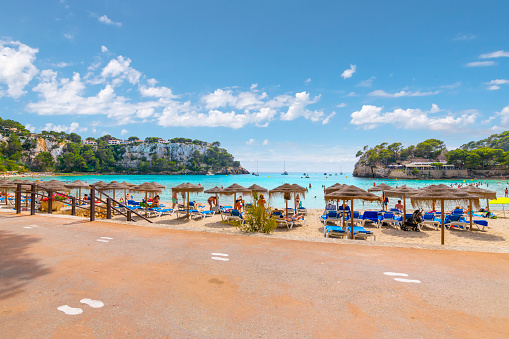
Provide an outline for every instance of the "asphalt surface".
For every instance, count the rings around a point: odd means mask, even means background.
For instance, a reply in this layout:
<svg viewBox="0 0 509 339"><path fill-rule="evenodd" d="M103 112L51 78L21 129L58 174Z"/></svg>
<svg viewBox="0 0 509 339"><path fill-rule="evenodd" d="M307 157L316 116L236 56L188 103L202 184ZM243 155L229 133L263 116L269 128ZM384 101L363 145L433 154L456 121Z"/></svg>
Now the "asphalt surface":
<svg viewBox="0 0 509 339"><path fill-rule="evenodd" d="M20 216L2 213L0 217L0 336L6 338L57 337L228 337L232 338L275 337L418 337L509 338L509 254L445 251L305 242L256 237L180 231L97 222L93 223L45 216ZM70 315L58 309L64 305L81 310L80 314ZM96 301L93 307L79 301L87 298ZM386 275L387 271L408 276ZM413 282L398 281L394 278L408 279Z"/></svg>

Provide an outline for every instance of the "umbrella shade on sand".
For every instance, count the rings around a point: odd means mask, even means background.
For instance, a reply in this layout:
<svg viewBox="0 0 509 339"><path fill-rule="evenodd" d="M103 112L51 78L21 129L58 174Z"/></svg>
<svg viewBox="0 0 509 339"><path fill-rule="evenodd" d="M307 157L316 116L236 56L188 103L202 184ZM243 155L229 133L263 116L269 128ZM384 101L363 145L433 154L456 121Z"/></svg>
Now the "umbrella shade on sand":
<svg viewBox="0 0 509 339"><path fill-rule="evenodd" d="M11 182L11 181L6 179L0 182L0 188L5 194L5 202L6 206L8 203L7 191L12 190L14 191L16 189L16 185Z"/></svg>
<svg viewBox="0 0 509 339"><path fill-rule="evenodd" d="M431 185L421 189L419 192L410 196L413 207L423 207L433 208L436 202L440 201L441 207L441 244L444 245L445 241L445 202L457 205L466 204L470 205L473 203L477 208L479 205L479 197L462 190L451 188L443 184L439 185Z"/></svg>
<svg viewBox="0 0 509 339"><path fill-rule="evenodd" d="M188 194L187 195L186 217L188 220L189 218L189 197L190 193L198 193L203 191L205 187L197 185L196 185L189 183L184 183L179 185L172 188L171 187L172 192Z"/></svg>
<svg viewBox="0 0 509 339"><path fill-rule="evenodd" d="M147 217L148 213L147 214L148 205L148 201L147 196L149 192L154 193L158 193L162 190L156 187L145 181L143 184L136 186L131 189L133 191L140 192L144 192L145 194L145 217Z"/></svg>
<svg viewBox="0 0 509 339"><path fill-rule="evenodd" d="M244 194L251 194L252 191L249 189L235 183L223 189L223 192L220 194L229 195L234 195L234 199L233 206L235 208L236 199L237 193Z"/></svg>
<svg viewBox="0 0 509 339"><path fill-rule="evenodd" d="M410 197L412 194L416 194L420 191L417 189L411 188L404 185L397 188L393 188L389 190L384 191L384 193L386 197L390 197L401 198L403 201L404 208L403 213L403 222L405 222L406 216L406 198Z"/></svg>
<svg viewBox="0 0 509 339"><path fill-rule="evenodd" d="M286 183L273 189L269 191L269 197L276 196L281 196L285 199L286 211L286 217L288 217L288 200L292 199L291 198L292 193L294 197L294 201L295 205L296 205L296 196L299 194L305 197L305 193L307 192L307 189L303 187L296 184L290 184ZM295 207L296 210L296 206Z"/></svg>
<svg viewBox="0 0 509 339"><path fill-rule="evenodd" d="M326 200L343 200L343 206L345 206L344 201L350 201L350 211L351 219L350 224L351 230L350 235L351 239L354 239L354 200L373 201L377 201L382 202L382 198L375 195L362 189L352 185L345 185L341 189L325 195ZM343 219L344 223L345 221L344 217ZM342 214L345 216L345 213Z"/></svg>
<svg viewBox="0 0 509 339"><path fill-rule="evenodd" d="M204 193L209 194L215 194L216 202L216 206L219 206L219 198L218 196L220 193L221 195L224 190L221 188L216 186L216 187L211 188L204 191Z"/></svg>

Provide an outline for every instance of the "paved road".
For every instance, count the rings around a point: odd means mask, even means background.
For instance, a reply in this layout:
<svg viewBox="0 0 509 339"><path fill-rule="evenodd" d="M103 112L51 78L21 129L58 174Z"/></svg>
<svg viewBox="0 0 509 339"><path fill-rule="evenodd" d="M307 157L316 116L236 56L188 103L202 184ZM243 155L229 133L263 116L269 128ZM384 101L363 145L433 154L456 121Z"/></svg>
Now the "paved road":
<svg viewBox="0 0 509 339"><path fill-rule="evenodd" d="M0 219L0 329L2 337L66 337L79 335L89 337L337 337L509 337L509 254L441 251L304 242L255 237L179 231L39 216L20 216L2 213ZM63 305L82 310L81 314L69 315L57 309ZM105 306L95 308L79 301L87 298L102 302ZM403 273L409 276L390 276L383 272ZM409 279L416 282L399 282L395 278Z"/></svg>

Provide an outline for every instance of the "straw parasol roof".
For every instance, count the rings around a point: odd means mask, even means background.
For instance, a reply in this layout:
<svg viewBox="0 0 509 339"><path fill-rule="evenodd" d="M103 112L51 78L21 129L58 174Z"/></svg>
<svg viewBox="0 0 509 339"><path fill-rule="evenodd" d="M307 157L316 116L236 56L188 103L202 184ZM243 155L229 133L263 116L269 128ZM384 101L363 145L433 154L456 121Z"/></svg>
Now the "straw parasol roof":
<svg viewBox="0 0 509 339"><path fill-rule="evenodd" d="M397 188L391 188L390 190L384 191L385 195L385 196L390 197L401 198L405 198L408 194L408 196L419 192L419 190L414 188L408 187L404 185Z"/></svg>
<svg viewBox="0 0 509 339"><path fill-rule="evenodd" d="M129 183L125 181L123 181L122 184L128 186L129 188L130 189L136 186L137 186L137 184Z"/></svg>
<svg viewBox="0 0 509 339"><path fill-rule="evenodd" d="M184 183L182 184L181 184L171 188L172 192L178 192L176 193L185 192L201 192L205 189L203 188L205 187L189 183Z"/></svg>
<svg viewBox="0 0 509 339"><path fill-rule="evenodd" d="M132 188L131 189L131 190L141 192L161 192L161 189L156 187L151 184L147 182L146 182Z"/></svg>
<svg viewBox="0 0 509 339"><path fill-rule="evenodd" d="M469 186L464 186L459 189L462 190L467 191L467 192L478 196L482 198L489 199L495 199L497 198L496 193L495 191L488 190L477 187L472 185L467 185Z"/></svg>
<svg viewBox="0 0 509 339"><path fill-rule="evenodd" d="M161 189L165 189L166 187L163 185L153 181L154 182L150 182L151 185L152 183L152 185Z"/></svg>
<svg viewBox="0 0 509 339"><path fill-rule="evenodd" d="M90 185L82 181L78 180L75 181L70 183L64 184L67 188L75 189L84 188L89 188L90 186Z"/></svg>
<svg viewBox="0 0 509 339"><path fill-rule="evenodd" d="M225 194L229 195L239 193L250 193L251 191L251 190L235 183L231 185L225 188L224 188L222 193Z"/></svg>
<svg viewBox="0 0 509 339"><path fill-rule="evenodd" d="M263 193L264 192L268 192L268 189L267 189L256 184L254 184L250 186L247 188L253 192Z"/></svg>
<svg viewBox="0 0 509 339"><path fill-rule="evenodd" d="M101 188L105 185L107 184L103 181L99 181L91 184L92 185L96 188Z"/></svg>
<svg viewBox="0 0 509 339"><path fill-rule="evenodd" d="M103 186L102 187L103 190L107 190L111 191L118 190L125 190L129 189L129 187L123 184L116 181L113 181Z"/></svg>
<svg viewBox="0 0 509 339"><path fill-rule="evenodd" d="M356 199L368 201L381 201L380 197L373 194L355 186L351 185L345 185L341 188L333 192L326 194L325 197L326 200L352 200Z"/></svg>
<svg viewBox="0 0 509 339"><path fill-rule="evenodd" d="M223 189L219 187L216 186L216 187L211 188L204 191L204 193L211 194L219 194L223 193Z"/></svg>
<svg viewBox="0 0 509 339"><path fill-rule="evenodd" d="M307 189L301 186L295 184L293 185L286 183L284 184L279 186L269 191L269 196L284 196L285 193L299 193L304 195L307 190Z"/></svg>
<svg viewBox="0 0 509 339"><path fill-rule="evenodd" d="M371 187L368 190L368 192L373 192L384 191L389 190L394 188L384 183L380 183L379 185Z"/></svg>
<svg viewBox="0 0 509 339"><path fill-rule="evenodd" d="M340 189L344 187L342 186L345 186L345 184L341 184L337 183L333 185L324 189L324 193L326 194L331 193Z"/></svg>

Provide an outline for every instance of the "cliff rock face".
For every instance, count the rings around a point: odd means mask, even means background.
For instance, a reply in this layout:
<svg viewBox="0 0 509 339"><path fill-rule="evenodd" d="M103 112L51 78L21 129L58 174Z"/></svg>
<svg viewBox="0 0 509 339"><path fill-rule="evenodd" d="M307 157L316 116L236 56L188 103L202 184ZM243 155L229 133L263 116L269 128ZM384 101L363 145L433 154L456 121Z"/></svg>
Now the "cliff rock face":
<svg viewBox="0 0 509 339"><path fill-rule="evenodd" d="M202 154L207 151L207 146L203 146L191 144L170 143L170 144L143 143L138 145L129 145L125 146L126 150L122 157L122 160L118 163L128 168L133 168L137 167L142 159L150 159L155 155L159 158L163 158L180 163L187 163L192 154L196 151L200 152Z"/></svg>

